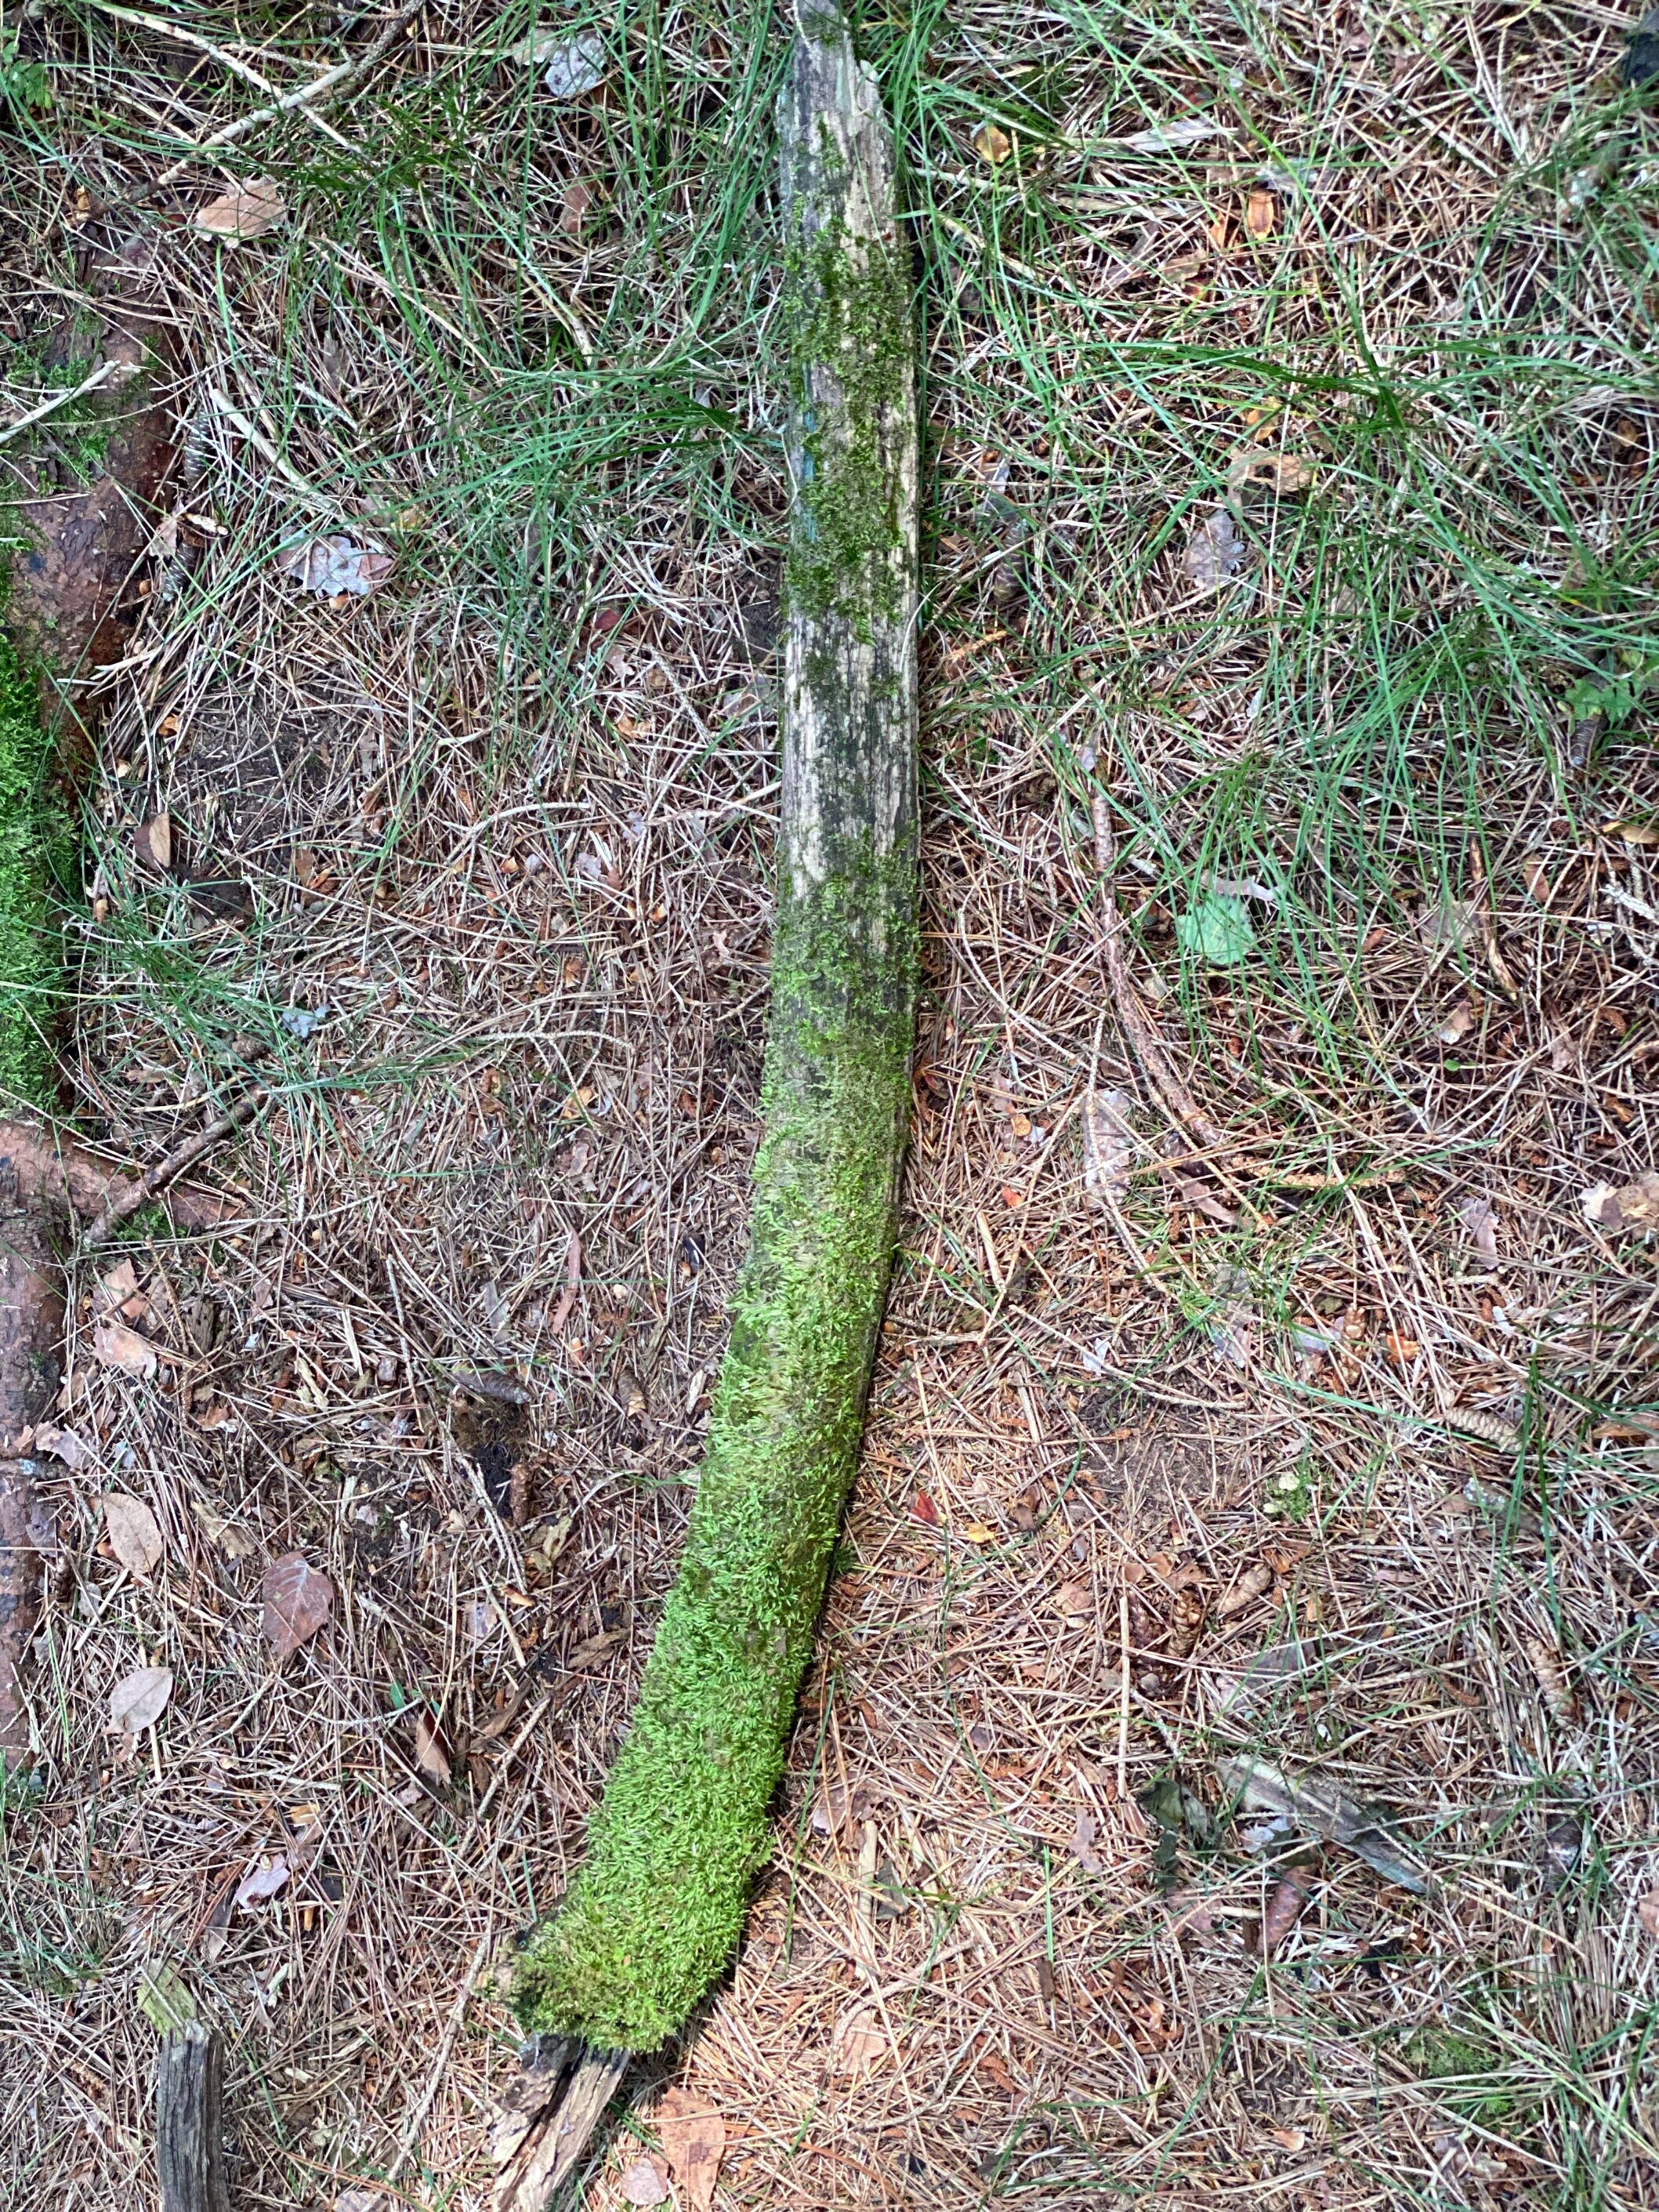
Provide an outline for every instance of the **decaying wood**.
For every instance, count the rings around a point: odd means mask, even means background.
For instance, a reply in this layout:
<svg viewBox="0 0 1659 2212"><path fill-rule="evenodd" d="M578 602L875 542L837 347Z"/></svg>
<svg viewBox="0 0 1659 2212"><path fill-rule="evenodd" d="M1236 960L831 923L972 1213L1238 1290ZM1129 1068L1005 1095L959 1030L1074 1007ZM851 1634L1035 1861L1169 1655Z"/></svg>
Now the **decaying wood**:
<svg viewBox="0 0 1659 2212"><path fill-rule="evenodd" d="M229 2203L224 2174L222 2105L222 2049L220 2035L191 2021L162 2039L157 2056L155 2100L156 2154L162 2212L228 2212Z"/></svg>
<svg viewBox="0 0 1659 2212"><path fill-rule="evenodd" d="M255 1090L173 1149L139 1178L126 1178L111 1194L82 1237L82 1249L92 1249L102 1243L118 1225L172 1184L187 1168L196 1164L267 1103L269 1093L262 1088Z"/></svg>
<svg viewBox="0 0 1659 2212"><path fill-rule="evenodd" d="M496 2110L493 2156L498 2171L491 2212L542 2212L580 2159L623 2075L630 2053L594 2050L566 2039L538 2039L528 2046L526 2065L502 2095Z"/></svg>

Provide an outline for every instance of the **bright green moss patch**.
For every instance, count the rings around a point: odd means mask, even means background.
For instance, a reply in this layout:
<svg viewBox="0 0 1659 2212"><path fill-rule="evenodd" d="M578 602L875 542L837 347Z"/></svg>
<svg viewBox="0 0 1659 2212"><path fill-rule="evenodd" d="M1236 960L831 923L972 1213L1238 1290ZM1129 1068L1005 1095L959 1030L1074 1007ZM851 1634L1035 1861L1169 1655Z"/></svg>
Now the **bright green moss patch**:
<svg viewBox="0 0 1659 2212"><path fill-rule="evenodd" d="M49 1029L63 1000L64 957L59 914L65 829L63 813L50 788L51 750L40 725L34 687L7 641L0 635L0 1094L50 1107L55 1086Z"/></svg>
<svg viewBox="0 0 1659 2212"><path fill-rule="evenodd" d="M628 1737L590 1828L587 1861L556 1919L538 1930L521 1961L514 2001L526 2029L576 2035L599 2047L653 2051L681 2026L723 1969L737 1942L752 1879L769 1851L769 1813L860 1441L866 1382L888 1285L895 1224L896 1180L908 1112L915 954L914 912L915 856L908 849L886 864L838 872L829 885L787 901L780 913L752 1231L681 1570L660 1624Z"/></svg>

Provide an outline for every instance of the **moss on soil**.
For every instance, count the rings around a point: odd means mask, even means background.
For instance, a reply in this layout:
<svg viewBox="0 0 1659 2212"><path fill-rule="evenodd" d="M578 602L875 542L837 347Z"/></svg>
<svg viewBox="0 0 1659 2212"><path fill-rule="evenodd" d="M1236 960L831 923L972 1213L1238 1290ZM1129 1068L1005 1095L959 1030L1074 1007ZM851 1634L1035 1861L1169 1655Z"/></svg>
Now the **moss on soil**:
<svg viewBox="0 0 1659 2212"><path fill-rule="evenodd" d="M68 841L66 819L51 787L52 751L40 723L35 684L3 635L0 634L0 1093L50 1109L55 1091L50 1027L64 998L64 951L59 915Z"/></svg>
<svg viewBox="0 0 1659 2212"><path fill-rule="evenodd" d="M786 900L780 912L750 1249L735 1295L732 1327L681 1569L661 1621L629 1735L590 1829L587 1860L556 1917L536 1932L520 1961L514 2002L526 2030L573 2034L605 2048L653 2051L681 2026L726 1965L737 1942L753 1875L769 1853L769 1814L860 1436L866 1388L887 1288L895 1225L896 1174L908 1115L915 944L914 926L894 921L915 912L915 853L908 848L885 862L839 867L829 883Z"/></svg>

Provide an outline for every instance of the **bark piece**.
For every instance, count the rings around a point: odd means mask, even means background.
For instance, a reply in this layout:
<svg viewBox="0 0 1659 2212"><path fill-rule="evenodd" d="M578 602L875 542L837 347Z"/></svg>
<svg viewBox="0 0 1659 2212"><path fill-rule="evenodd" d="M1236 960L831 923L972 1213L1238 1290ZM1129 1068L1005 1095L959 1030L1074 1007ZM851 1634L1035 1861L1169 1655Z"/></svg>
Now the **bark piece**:
<svg viewBox="0 0 1659 2212"><path fill-rule="evenodd" d="M163 2039L157 2055L155 2103L157 2166L161 2186L161 2212L228 2212L229 2203L223 2169L222 2102L222 2049L220 2035L191 2021Z"/></svg>
<svg viewBox="0 0 1659 2212"><path fill-rule="evenodd" d="M895 219L890 147L874 75L859 61L840 14L804 1L780 118L793 396L788 449L793 489L784 664L779 901L750 1238L681 1571L663 1615L628 1738L590 1828L587 1861L557 1916L537 1931L520 1963L515 2000L525 2027L610 2050L653 2051L681 2026L724 1967L738 1938L752 1877L769 1850L768 1814L852 1471L891 1264L899 1170L908 1130L917 944L915 669L917 424L910 263Z"/></svg>

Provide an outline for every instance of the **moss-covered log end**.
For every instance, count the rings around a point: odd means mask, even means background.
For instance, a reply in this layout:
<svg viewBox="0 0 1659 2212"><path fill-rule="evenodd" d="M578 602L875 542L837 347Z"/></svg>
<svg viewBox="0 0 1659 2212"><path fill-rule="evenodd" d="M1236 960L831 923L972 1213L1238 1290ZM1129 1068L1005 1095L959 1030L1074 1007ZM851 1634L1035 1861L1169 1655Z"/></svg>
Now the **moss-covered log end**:
<svg viewBox="0 0 1659 2212"><path fill-rule="evenodd" d="M22 668L10 644L0 635L0 1096L49 1109L55 1103L54 1056L50 1033L64 997L61 906L68 825L52 785L52 748L40 725L34 678Z"/></svg>

